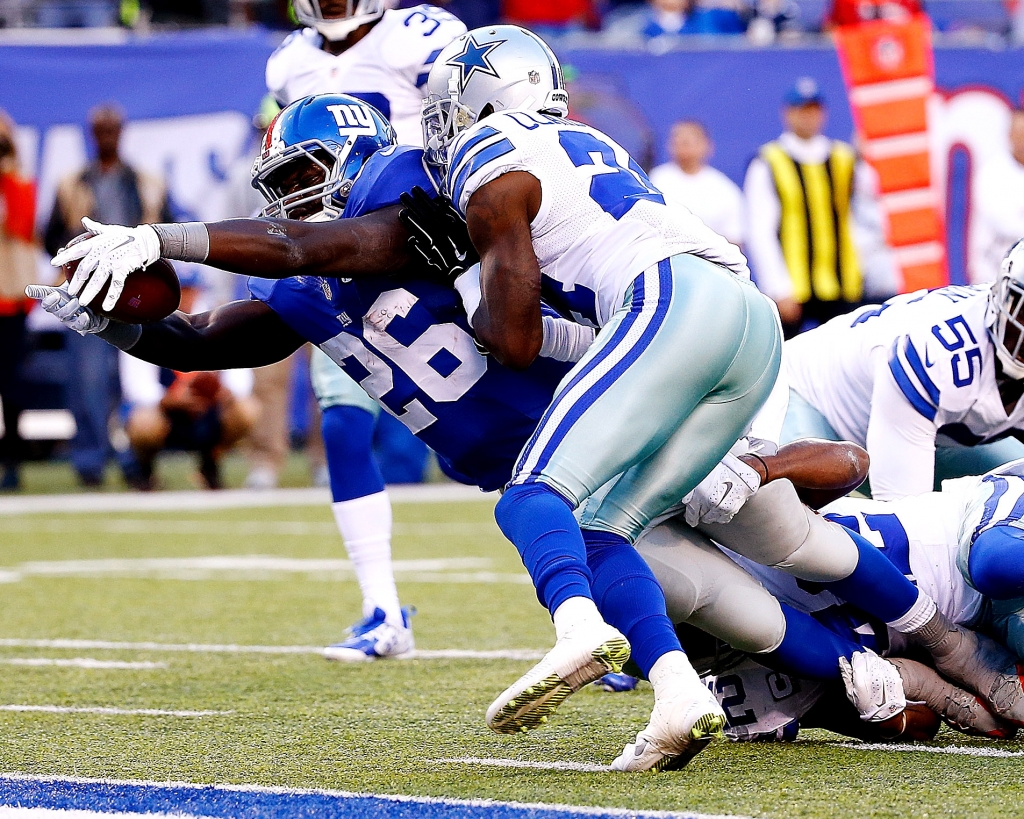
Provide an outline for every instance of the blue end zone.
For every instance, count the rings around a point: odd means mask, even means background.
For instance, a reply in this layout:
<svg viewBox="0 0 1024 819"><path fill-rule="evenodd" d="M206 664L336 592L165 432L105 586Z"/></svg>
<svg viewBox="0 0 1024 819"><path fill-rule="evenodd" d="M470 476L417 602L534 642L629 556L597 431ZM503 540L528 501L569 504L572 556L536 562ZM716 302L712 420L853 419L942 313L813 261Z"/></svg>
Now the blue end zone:
<svg viewBox="0 0 1024 819"><path fill-rule="evenodd" d="M566 819L571 816L587 816L595 819L654 816L699 819L696 814L540 805L395 796L380 796L328 791L298 790L221 785L157 784L21 776L0 774L0 807L36 808L92 811L98 813L166 814L229 819L277 819L345 817L349 819L506 819Z"/></svg>

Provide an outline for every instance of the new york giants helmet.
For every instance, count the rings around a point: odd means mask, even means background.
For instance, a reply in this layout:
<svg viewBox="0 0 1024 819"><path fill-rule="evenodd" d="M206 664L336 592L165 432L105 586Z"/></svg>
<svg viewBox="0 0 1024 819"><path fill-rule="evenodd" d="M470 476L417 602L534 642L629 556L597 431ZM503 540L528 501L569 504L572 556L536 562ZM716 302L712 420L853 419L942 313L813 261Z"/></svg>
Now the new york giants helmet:
<svg viewBox="0 0 1024 819"><path fill-rule="evenodd" d="M333 41L343 40L358 27L379 20L387 10L398 5L397 0L293 0L292 4L297 20L304 25L313 27L328 40Z"/></svg>
<svg viewBox="0 0 1024 819"><path fill-rule="evenodd" d="M565 117L568 113L568 98L560 65L550 49L539 36L518 26L499 25L475 29L456 39L440 52L429 73L422 113L426 159L436 165L444 165L448 148L458 135L491 113L514 110L522 110Z"/></svg>
<svg viewBox="0 0 1024 819"><path fill-rule="evenodd" d="M1004 373L1015 380L1024 379L1024 320L1024 244L1024 239L1020 239L1008 252L1001 263L999 275L993 283L989 298L989 310L987 318L993 343Z"/></svg>
<svg viewBox="0 0 1024 819"><path fill-rule="evenodd" d="M252 171L252 184L269 202L260 215L281 218L304 219L328 219L340 216L355 178L368 158L377 151L397 143L396 135L390 123L372 106L354 97L341 94L321 94L298 100L281 111L269 126Z"/></svg>

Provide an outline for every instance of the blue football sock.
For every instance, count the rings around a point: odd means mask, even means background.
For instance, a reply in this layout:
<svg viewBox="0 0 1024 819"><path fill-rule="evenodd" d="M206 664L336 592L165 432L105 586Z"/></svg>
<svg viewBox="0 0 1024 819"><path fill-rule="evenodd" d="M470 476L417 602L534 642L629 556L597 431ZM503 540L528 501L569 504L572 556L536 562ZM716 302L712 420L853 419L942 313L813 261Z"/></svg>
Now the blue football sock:
<svg viewBox="0 0 1024 819"><path fill-rule="evenodd" d="M539 601L551 614L567 599L580 596L591 599L591 574L586 562L586 551L581 533L568 501L549 487L539 482L526 485L513 485L506 490L495 507L495 520L504 534L517 548L536 588Z"/></svg>
<svg viewBox="0 0 1024 819"><path fill-rule="evenodd" d="M859 554L858 564L852 573L844 579L821 584L824 588L869 614L887 623L897 620L909 612L919 596L919 590L876 548L856 532L845 530L856 544Z"/></svg>
<svg viewBox="0 0 1024 819"><path fill-rule="evenodd" d="M332 493L334 502L346 501L378 493L384 490L384 482L378 465L372 453L372 445L375 417L367 410L352 406L332 406L323 411L321 430L323 437Z"/></svg>
<svg viewBox="0 0 1024 819"><path fill-rule="evenodd" d="M664 594L651 570L633 546L624 538L610 533L584 530L583 535L587 550L587 562L593 575L592 588L596 605L606 622L618 629L627 637L631 646L631 657L647 677L656 660L667 652L682 649L671 620L667 616Z"/></svg>
<svg viewBox="0 0 1024 819"><path fill-rule="evenodd" d="M997 525L982 532L975 541L969 554L968 567L971 583L982 594L997 600L1005 600L1024 596L1024 531L1010 525Z"/></svg>
<svg viewBox="0 0 1024 819"><path fill-rule="evenodd" d="M786 604L781 604L786 622L786 632L783 641L774 651L753 656L764 664L789 674L806 679L840 680L838 660L840 656L850 659L854 651L863 650L862 646L831 631L808 614L794 609Z"/></svg>

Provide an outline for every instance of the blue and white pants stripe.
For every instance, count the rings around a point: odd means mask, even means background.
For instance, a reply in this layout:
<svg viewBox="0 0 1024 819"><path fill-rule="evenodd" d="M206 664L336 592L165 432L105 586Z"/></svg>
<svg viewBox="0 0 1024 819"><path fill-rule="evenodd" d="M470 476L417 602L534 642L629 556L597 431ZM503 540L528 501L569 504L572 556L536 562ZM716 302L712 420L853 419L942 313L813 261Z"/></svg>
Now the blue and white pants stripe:
<svg viewBox="0 0 1024 819"><path fill-rule="evenodd" d="M512 484L544 482L576 506L621 474L598 508L585 512L585 525L635 538L648 522L677 502L710 471L742 434L770 392L779 371L781 336L771 305L752 286L715 264L684 253L651 267L635 280L621 308L615 313L585 357L566 376L517 463Z"/></svg>

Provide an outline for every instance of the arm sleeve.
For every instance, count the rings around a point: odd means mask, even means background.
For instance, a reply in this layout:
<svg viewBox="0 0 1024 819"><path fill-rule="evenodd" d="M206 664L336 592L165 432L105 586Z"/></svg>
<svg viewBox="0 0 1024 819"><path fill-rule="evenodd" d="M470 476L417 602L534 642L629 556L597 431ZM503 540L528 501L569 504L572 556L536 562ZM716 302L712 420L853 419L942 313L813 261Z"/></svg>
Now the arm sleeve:
<svg viewBox="0 0 1024 819"><path fill-rule="evenodd" d="M755 158L748 168L744 184L747 220L746 227L746 249L753 265L755 280L760 290L776 301L793 296L793 288L778 236L781 214L781 208L769 167L761 158Z"/></svg>
<svg viewBox="0 0 1024 819"><path fill-rule="evenodd" d="M938 404L938 391L931 392L928 384L922 384L917 370L920 360L913 345L906 337L898 340L889 354L882 350L876 351L875 376L866 442L871 461L869 476L873 498L880 500L893 500L901 497L929 492L933 489L936 428L934 420Z"/></svg>

